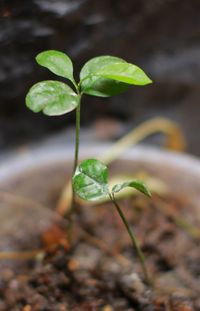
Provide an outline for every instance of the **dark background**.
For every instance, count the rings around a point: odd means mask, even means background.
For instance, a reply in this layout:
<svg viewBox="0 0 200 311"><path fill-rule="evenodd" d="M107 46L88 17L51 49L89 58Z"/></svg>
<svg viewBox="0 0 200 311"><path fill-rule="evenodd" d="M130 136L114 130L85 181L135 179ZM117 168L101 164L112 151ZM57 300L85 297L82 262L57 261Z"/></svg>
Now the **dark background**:
<svg viewBox="0 0 200 311"><path fill-rule="evenodd" d="M14 145L37 140L41 137L59 130L74 122L74 112L67 116L50 118L28 111L24 104L24 98L30 86L35 82L45 79L52 79L53 75L43 68L38 66L34 59L35 55L45 49L57 49L65 52L74 60L76 75L84 63L90 58L98 55L109 54L121 57L142 67L154 81L152 85L144 87L134 87L125 94L107 99L85 97L82 112L82 125L86 126L100 118L111 117L133 126L149 118L157 115L169 117L180 123L189 141L189 151L195 154L200 155L200 51L200 0L70 0L22 0L0 1L0 148L7 148Z"/></svg>

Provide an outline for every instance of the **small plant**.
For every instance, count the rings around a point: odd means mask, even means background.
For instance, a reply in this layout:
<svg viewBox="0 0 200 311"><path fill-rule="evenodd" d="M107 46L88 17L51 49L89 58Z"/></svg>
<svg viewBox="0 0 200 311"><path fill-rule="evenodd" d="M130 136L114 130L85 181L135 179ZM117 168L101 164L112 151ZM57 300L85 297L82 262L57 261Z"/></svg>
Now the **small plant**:
<svg viewBox="0 0 200 311"><path fill-rule="evenodd" d="M143 70L136 66L127 62L120 58L112 56L102 56L93 58L84 65L80 72L80 81L77 83L74 78L73 71L73 65L71 59L65 54L59 51L51 50L39 53L36 57L36 60L38 64L48 69L56 75L69 80L71 86L70 86L63 82L51 80L39 82L32 86L26 97L26 105L34 112L38 112L42 111L45 115L52 116L59 116L71 112L72 110L76 110L76 128L75 149L73 169L73 174L75 171L78 163L79 151L79 146L81 105L81 101L83 94L101 97L108 97L119 94L128 89L129 85L137 85L139 86L146 85L152 82L144 72ZM71 208L72 213L74 210L74 192L73 194Z"/></svg>
<svg viewBox="0 0 200 311"><path fill-rule="evenodd" d="M113 203L123 222L130 237L132 244L136 251L142 267L146 282L150 285L150 280L148 274L145 262L145 258L143 253L140 247L137 239L134 233L131 229L122 210L117 202L115 198L115 193L119 192L125 188L128 187L134 188L149 197L151 197L151 194L146 186L142 181L136 180L129 181L114 185L110 191L108 184L108 167L98 160L94 159L87 159L80 164L77 168L73 177L73 187L74 191L81 199L89 201L95 201L109 197L112 202Z"/></svg>
<svg viewBox="0 0 200 311"><path fill-rule="evenodd" d="M76 127L75 150L73 169L73 192L71 208L71 212L74 212L75 205L74 199L75 193L84 200L94 201L108 196L116 208L125 226L133 244L136 249L146 280L149 284L149 279L145 263L145 259L139 244L115 198L116 193L127 187L131 187L136 189L150 197L150 193L143 182L136 180L130 181L115 185L110 191L108 185L108 168L98 160L87 160L81 163L78 167L80 126L81 106L81 101L83 94L101 97L107 97L119 94L128 89L129 85L145 85L152 82L142 69L120 58L111 56L104 56L96 57L88 61L83 67L80 72L80 81L77 83L74 78L72 61L67 55L59 51L50 50L42 52L36 56L36 60L39 65L47 68L56 75L69 80L71 86L59 81L50 80L39 82L32 86L26 97L26 105L34 112L38 112L42 111L45 115L52 116L62 115L70 112L76 109Z"/></svg>

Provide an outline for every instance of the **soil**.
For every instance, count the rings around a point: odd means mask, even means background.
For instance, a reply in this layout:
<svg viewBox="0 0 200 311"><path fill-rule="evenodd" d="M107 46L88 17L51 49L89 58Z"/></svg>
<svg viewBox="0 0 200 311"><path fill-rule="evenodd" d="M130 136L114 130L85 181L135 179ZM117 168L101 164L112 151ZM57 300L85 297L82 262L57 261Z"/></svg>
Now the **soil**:
<svg viewBox="0 0 200 311"><path fill-rule="evenodd" d="M106 311L183 311L200 310L200 253L199 249L200 239L198 217L191 213L191 209L187 200L168 196L162 197L154 195L150 200L140 196L123 199L119 202L138 238L145 254L148 269L154 284L151 288L145 284L142 271L137 257L132 247L126 231L113 206L109 203L95 207L87 206L78 208L78 213L74 220L74 224L71 236L73 243L69 242L62 228L54 226L40 236L46 249L45 253L24 264L24 268L18 272L8 266L1 271L0 286L0 311L80 311L95 311L99 310ZM55 244L52 248L52 239Z"/></svg>

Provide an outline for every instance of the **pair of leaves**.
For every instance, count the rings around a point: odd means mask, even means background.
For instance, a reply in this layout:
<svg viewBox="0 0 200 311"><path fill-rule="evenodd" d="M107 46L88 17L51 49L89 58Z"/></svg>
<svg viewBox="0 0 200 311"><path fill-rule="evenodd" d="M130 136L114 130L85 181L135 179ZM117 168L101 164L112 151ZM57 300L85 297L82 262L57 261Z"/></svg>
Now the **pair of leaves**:
<svg viewBox="0 0 200 311"><path fill-rule="evenodd" d="M120 58L111 56L100 56L92 59L84 65L80 73L79 92L94 96L106 97L118 94L126 90L129 85L145 85L151 83L151 81L144 72L143 70L136 66L128 63L124 60ZM32 111L37 112L42 111L47 115L62 115L75 109L79 105L80 96L64 83L57 81L44 81L36 84L30 89L26 97L26 104ZM71 81L73 85L77 88L73 75L73 65L71 59L64 53L57 51L50 50L41 53L37 55L36 60L38 64L49 69L52 72L57 75L65 78Z"/></svg>
<svg viewBox="0 0 200 311"><path fill-rule="evenodd" d="M82 162L77 168L75 173L73 177L73 188L75 193L82 199L90 201L100 200L106 197L110 194L108 184L108 168L102 163L98 160L94 159L89 159ZM148 196L152 196L146 186L142 181L136 180L130 181L114 185L112 188L111 193L116 193L122 190L127 187L135 188L137 190Z"/></svg>

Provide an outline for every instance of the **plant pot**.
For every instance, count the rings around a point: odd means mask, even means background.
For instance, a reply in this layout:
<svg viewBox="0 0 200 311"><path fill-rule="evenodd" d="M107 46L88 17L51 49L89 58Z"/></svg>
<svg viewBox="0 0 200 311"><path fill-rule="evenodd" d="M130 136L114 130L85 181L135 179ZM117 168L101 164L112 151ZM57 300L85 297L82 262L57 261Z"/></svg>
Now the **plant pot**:
<svg viewBox="0 0 200 311"><path fill-rule="evenodd" d="M103 294L99 296L95 292L95 303L87 291L101 287L102 278L99 282L98 277L84 276L90 266L95 266L95 260L99 261L99 250L96 244L90 249L86 247L85 254L81 247L77 250L74 261L68 257L69 270L78 269L77 276L79 282L83 280L88 282L81 297L86 295L86 301L79 297L76 303L72 302L75 296L69 301L69 306L60 298L53 298L61 301L59 310L149 310L148 306L152 303L152 307L158 306L156 310L169 310L167 305L171 303L171 310L199 310L200 301L191 292L189 282L184 279L182 284L172 273L173 267L165 267L166 271L161 270L155 286L156 290L146 288L140 279L142 273L138 276L133 267L129 265L131 256L127 249L130 242L127 238L126 233L117 219L115 226L119 226L119 235L124 242L122 260L126 261L126 253L129 258L129 263L123 266L124 271L120 280L114 281L121 284L118 290L124 292L117 297L116 292L112 298ZM68 150L61 148L54 150L50 148L45 150L35 148L30 151L7 158L0 167L0 190L27 198L50 209L49 213L54 214L55 205L58 199L60 192L71 173L71 169L73 150ZM199 226L200 222L199 204L200 196L200 161L194 157L188 155L169 152L147 146L138 146L124 155L121 159L114 162L111 166L111 173L129 174L144 171L162 181L167 186L167 196L181 199L190 210L190 214L195 216L195 225ZM83 214L83 218L86 223L92 223L99 212L98 218L106 220L107 215L104 208L99 207L94 210L91 206L85 206ZM118 262L111 265L115 251L120 262L120 255L116 248L107 260L105 270L108 274L106 282L110 282L109 277L116 278L116 274L120 274ZM81 150L82 158L97 157L110 147L106 145L93 145ZM116 231L111 228L107 235L99 228L96 233L102 235L103 244L101 246L107 254L109 250L104 249L107 241L109 248L120 238L113 238L112 234L116 235ZM50 301L47 295L43 293L39 304L46 306L44 301ZM30 305L33 310L44 310L35 307L34 303L29 299L24 305ZM200 283L198 276L191 288L197 291ZM81 234L78 229L73 239L79 239ZM62 274L66 269L61 265L57 272L53 271L55 275L63 269ZM25 249L28 245L27 239L25 244L20 245L19 249ZM186 221L190 223L190 215L186 212ZM63 288L68 291L68 280ZM112 216L108 216L107 222L112 221ZM127 302L122 301L122 296L127 298ZM170 244L170 233L166 240ZM58 311L58 302L54 302ZM168 288L162 291L159 287ZM180 230L184 230L184 223ZM111 271L107 271L109 264ZM174 253L176 250L176 245L174 245ZM10 284L10 278L6 284ZM20 303L15 300L14 304ZM170 225L172 220L168 219ZM112 287L110 291L112 296Z"/></svg>
<svg viewBox="0 0 200 311"><path fill-rule="evenodd" d="M0 165L0 189L6 191L34 199L37 202L52 206L52 199L54 204L59 194L59 190L61 190L67 179L71 174L71 169L73 154L73 148L67 149L60 146L58 149L44 148L37 148L11 156L6 160L4 159ZM167 185L170 193L178 195L186 195L192 202L197 203L200 195L200 161L196 157L189 155L166 151L148 146L138 146L133 149L128 151L120 160L116 161L111 165L112 171L116 171L119 173L130 173L131 166L131 172L144 171L164 181ZM81 150L81 159L97 157L106 151L111 145L99 145L97 146L88 146L85 150Z"/></svg>

